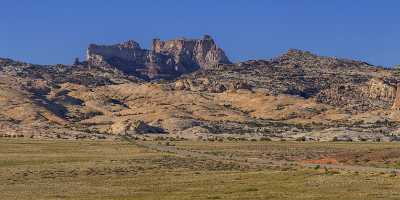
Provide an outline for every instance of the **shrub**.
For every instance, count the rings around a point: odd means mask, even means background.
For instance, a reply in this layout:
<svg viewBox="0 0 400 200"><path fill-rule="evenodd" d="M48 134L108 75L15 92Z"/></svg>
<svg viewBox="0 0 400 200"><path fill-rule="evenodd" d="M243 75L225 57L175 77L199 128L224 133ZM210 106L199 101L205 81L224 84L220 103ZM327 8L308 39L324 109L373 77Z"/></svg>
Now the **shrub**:
<svg viewBox="0 0 400 200"><path fill-rule="evenodd" d="M262 137L261 136L260 141L273 141L268 137Z"/></svg>
<svg viewBox="0 0 400 200"><path fill-rule="evenodd" d="M260 191L256 188L248 188L243 191L247 192L251 192Z"/></svg>
<svg viewBox="0 0 400 200"><path fill-rule="evenodd" d="M306 137L305 136L301 136L303 137L296 138L296 141L306 141Z"/></svg>
<svg viewBox="0 0 400 200"><path fill-rule="evenodd" d="M374 139L374 142L381 142L381 138L379 137L378 137Z"/></svg>
<svg viewBox="0 0 400 200"><path fill-rule="evenodd" d="M397 172L395 171L391 171L390 173L390 177L396 177L397 176Z"/></svg>
<svg viewBox="0 0 400 200"><path fill-rule="evenodd" d="M366 140L368 139L360 136L358 137L359 141L364 142L368 141Z"/></svg>
<svg viewBox="0 0 400 200"><path fill-rule="evenodd" d="M153 140L158 141L162 141L166 140L166 138L161 136L158 136Z"/></svg>
<svg viewBox="0 0 400 200"><path fill-rule="evenodd" d="M206 140L213 142L216 140L213 138L209 138Z"/></svg>

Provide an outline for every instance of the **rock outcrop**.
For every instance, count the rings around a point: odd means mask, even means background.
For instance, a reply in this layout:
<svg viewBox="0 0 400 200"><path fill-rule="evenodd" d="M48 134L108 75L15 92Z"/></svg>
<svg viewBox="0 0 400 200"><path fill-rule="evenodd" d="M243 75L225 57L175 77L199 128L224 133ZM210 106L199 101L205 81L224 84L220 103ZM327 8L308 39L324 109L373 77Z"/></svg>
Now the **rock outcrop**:
<svg viewBox="0 0 400 200"><path fill-rule="evenodd" d="M396 91L396 95L392 108L394 110L400 110L400 84L398 84L397 87Z"/></svg>
<svg viewBox="0 0 400 200"><path fill-rule="evenodd" d="M381 79L372 78L367 84L367 87L364 87L362 90L364 94L368 97L372 99L375 99L387 101L392 101L395 99L396 95L396 87L393 86Z"/></svg>
<svg viewBox="0 0 400 200"><path fill-rule="evenodd" d="M224 92L228 90L232 91L242 89L249 90L253 89L251 88L253 87L246 82L242 81L225 81L211 80L207 78L200 78L195 80L189 79L181 79L176 81L174 87L177 90L182 90L193 91L204 92L206 91L212 93L220 93Z"/></svg>
<svg viewBox="0 0 400 200"><path fill-rule="evenodd" d="M157 39L153 39L152 50L142 49L138 43L134 41L129 41L124 43L113 45L101 45L91 44L87 50L87 59L89 66L111 67L120 70L129 75L135 75L146 79L173 78L185 73L189 73L198 69L209 69L221 64L231 63L222 49L218 48L213 39L209 36L204 36L204 38L199 40L193 39L179 39L164 41Z"/></svg>
<svg viewBox="0 0 400 200"><path fill-rule="evenodd" d="M158 39L153 40L153 46L152 48L155 53L164 54L173 56L175 62L179 70L184 72L187 71L191 71L195 70L199 68L207 69L216 67L219 64L227 64L231 62L229 60L222 49L218 48L213 39L209 36L205 35L203 39L199 40L193 40L184 38L180 39L166 41L162 41Z"/></svg>
<svg viewBox="0 0 400 200"><path fill-rule="evenodd" d="M109 133L114 134L124 135L129 134L137 134L156 133L165 133L163 129L161 128L152 126L140 120L131 120L127 119L129 120L115 122L110 128Z"/></svg>

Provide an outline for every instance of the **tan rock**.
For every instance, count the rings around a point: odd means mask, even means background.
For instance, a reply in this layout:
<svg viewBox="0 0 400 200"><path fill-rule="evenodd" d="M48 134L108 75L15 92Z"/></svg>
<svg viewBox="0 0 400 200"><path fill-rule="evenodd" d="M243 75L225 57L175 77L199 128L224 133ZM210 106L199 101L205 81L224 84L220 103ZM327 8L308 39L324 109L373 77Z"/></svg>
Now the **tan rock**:
<svg viewBox="0 0 400 200"><path fill-rule="evenodd" d="M157 53L163 53L169 54L173 56L178 67L182 67L186 70L190 71L199 67L204 69L216 67L220 63L231 63L225 54L222 49L218 48L211 36L205 35L203 39L198 40L186 39L186 38L164 41L157 39L153 40L153 50Z"/></svg>
<svg viewBox="0 0 400 200"><path fill-rule="evenodd" d="M398 84L397 87L396 91L396 95L392 108L392 110L398 110L399 112L400 108L400 84Z"/></svg>
<svg viewBox="0 0 400 200"><path fill-rule="evenodd" d="M209 69L214 67L221 63L231 63L222 49L218 48L211 36L206 36L202 39L184 39L186 38L172 40L162 41L158 39L153 39L152 50L142 49L138 43L132 40L124 43L113 45L101 45L91 44L87 50L87 60L90 66L110 67L119 69L127 74L140 76L151 79L176 77L184 73L191 72L201 68L204 69Z"/></svg>
<svg viewBox="0 0 400 200"><path fill-rule="evenodd" d="M390 101L396 98L396 87L393 86L386 83L381 79L372 78L367 84L367 88L363 88L363 92L370 98L375 99Z"/></svg>
<svg viewBox="0 0 400 200"><path fill-rule="evenodd" d="M140 120L133 120L127 119L129 120L119 121L114 123L110 128L110 133L115 134L123 135L130 134L137 134L156 133L163 133L164 131L160 128L151 126Z"/></svg>

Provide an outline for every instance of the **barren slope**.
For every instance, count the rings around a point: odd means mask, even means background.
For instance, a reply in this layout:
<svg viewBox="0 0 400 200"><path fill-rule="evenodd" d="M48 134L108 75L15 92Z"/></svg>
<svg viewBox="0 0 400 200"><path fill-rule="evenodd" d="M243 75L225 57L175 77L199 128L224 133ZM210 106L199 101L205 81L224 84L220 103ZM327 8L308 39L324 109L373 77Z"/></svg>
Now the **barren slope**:
<svg viewBox="0 0 400 200"><path fill-rule="evenodd" d="M377 138L387 140L397 140L399 115L396 105L398 76L396 70L386 69L373 66L363 62L319 56L299 50L292 50L277 58L269 60L250 61L234 64L222 64L214 68L202 69L180 77L175 80L159 80L148 82L136 77L126 75L115 68L103 66L99 67L81 63L71 66L41 66L18 62L6 59L0 59L0 97L1 111L0 116L3 135L23 134L44 137L64 137L69 138L92 137L96 138L124 134L150 133L191 138L205 138L224 136L255 138L269 137L273 139L294 139L299 138L321 140L343 139L348 140L376 140Z"/></svg>

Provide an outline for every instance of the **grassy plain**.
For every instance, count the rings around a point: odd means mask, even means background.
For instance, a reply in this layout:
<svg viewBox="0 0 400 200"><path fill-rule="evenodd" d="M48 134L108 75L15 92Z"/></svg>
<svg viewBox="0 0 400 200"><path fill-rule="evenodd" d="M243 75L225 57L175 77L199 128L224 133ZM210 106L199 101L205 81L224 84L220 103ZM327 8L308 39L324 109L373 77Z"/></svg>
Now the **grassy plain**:
<svg viewBox="0 0 400 200"><path fill-rule="evenodd" d="M224 142L219 143L195 142L186 141L184 142L175 142L178 148L190 150L194 150L198 152L213 154L246 158L272 159L272 160L293 162L305 162L327 164L338 164L360 166L396 168L400 168L400 143L392 142L319 142L264 142L256 141L252 142L248 141Z"/></svg>
<svg viewBox="0 0 400 200"><path fill-rule="evenodd" d="M311 169L298 167L282 168L273 168L266 166L250 166L240 163L181 156L169 153L157 152L122 141L82 141L11 139L0 139L0 200L15 199L119 199L123 200L182 199L325 199L400 199L400 178L389 174L345 172L328 173L323 169ZM214 154L233 154L244 157L265 156L277 156L276 159L301 159L305 158L314 159L323 154L339 152L379 152L392 151L397 148L396 144L369 143L364 144L344 143L305 143L271 142L192 142L186 141L172 143L179 148ZM369 162L354 163L362 165Z"/></svg>

